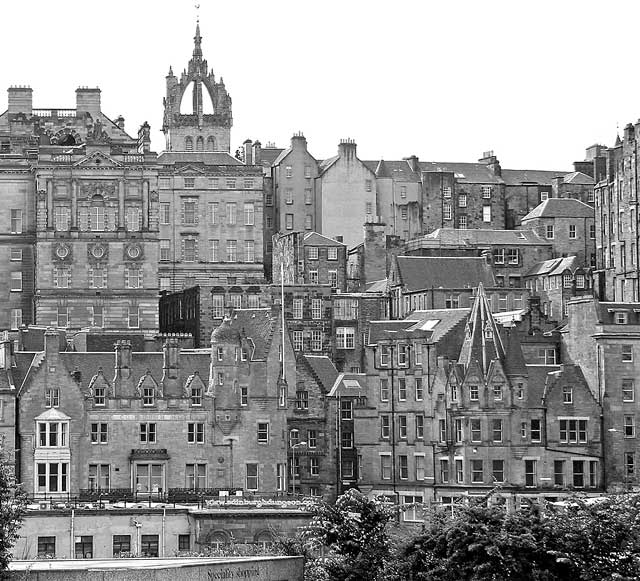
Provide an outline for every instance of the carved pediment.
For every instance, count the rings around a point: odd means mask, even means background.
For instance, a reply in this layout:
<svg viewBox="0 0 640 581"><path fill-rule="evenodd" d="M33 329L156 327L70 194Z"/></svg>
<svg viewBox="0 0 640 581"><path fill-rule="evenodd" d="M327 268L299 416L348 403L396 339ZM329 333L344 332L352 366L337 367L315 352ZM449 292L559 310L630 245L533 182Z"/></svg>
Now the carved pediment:
<svg viewBox="0 0 640 581"><path fill-rule="evenodd" d="M146 388L153 388L156 397L162 398L163 394L162 390L160 386L155 380L151 374L149 370L138 380L135 392L138 397L142 397L143 389Z"/></svg>
<svg viewBox="0 0 640 581"><path fill-rule="evenodd" d="M91 379L88 385L87 389L89 393L89 397L94 398L96 389L104 388L107 397L113 397L113 388L112 384L108 381L104 375L102 368L100 367L95 375Z"/></svg>
<svg viewBox="0 0 640 581"><path fill-rule="evenodd" d="M124 166L112 158L101 152L95 152L83 158L74 164L74 167L85 168L120 168Z"/></svg>
<svg viewBox="0 0 640 581"><path fill-rule="evenodd" d="M188 377L185 383L184 388L184 396L188 398L191 397L191 392L192 388L200 388L202 395L209 394L207 387L202 380L200 376L198 371L194 371L194 373Z"/></svg>

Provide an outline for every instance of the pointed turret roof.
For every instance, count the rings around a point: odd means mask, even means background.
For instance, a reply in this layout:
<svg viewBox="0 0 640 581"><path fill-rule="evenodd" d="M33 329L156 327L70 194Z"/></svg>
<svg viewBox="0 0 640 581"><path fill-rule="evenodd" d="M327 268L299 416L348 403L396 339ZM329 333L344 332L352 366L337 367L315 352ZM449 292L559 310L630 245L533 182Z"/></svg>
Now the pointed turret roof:
<svg viewBox="0 0 640 581"><path fill-rule="evenodd" d="M484 286L480 282L467 323L466 336L461 349L458 363L464 366L465 370L475 361L486 377L492 361L497 360L505 361L505 350L497 323L493 317L489 303L484 290Z"/></svg>

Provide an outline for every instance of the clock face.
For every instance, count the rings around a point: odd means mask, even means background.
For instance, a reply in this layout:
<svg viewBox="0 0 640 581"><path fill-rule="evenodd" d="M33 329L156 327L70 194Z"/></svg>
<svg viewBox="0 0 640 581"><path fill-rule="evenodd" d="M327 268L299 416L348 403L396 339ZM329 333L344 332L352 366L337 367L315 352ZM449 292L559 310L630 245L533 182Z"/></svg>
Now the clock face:
<svg viewBox="0 0 640 581"><path fill-rule="evenodd" d="M91 252L94 257L97 258L102 258L105 254L105 250L104 246L98 245L97 245L93 247Z"/></svg>
<svg viewBox="0 0 640 581"><path fill-rule="evenodd" d="M137 258L139 257L141 252L140 247L136 245L133 245L128 247L127 251L127 255L131 258Z"/></svg>
<svg viewBox="0 0 640 581"><path fill-rule="evenodd" d="M55 251L57 256L62 259L67 257L69 253L69 247L63 244L61 244L57 246Z"/></svg>

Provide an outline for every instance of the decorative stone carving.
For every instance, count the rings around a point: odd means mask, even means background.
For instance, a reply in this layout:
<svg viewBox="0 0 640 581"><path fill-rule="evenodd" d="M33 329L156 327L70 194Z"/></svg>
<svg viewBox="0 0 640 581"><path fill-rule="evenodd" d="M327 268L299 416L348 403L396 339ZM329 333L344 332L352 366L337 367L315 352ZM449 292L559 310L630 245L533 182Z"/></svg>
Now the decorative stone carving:
<svg viewBox="0 0 640 581"><path fill-rule="evenodd" d="M55 262L71 262L72 258L72 247L68 244L63 242L59 242L52 246L52 257Z"/></svg>
<svg viewBox="0 0 640 581"><path fill-rule="evenodd" d="M110 200L117 200L117 185L116 181L83 181L80 185L80 198L90 199L97 195L102 197L105 201Z"/></svg>
<svg viewBox="0 0 640 581"><path fill-rule="evenodd" d="M139 243L135 242L126 245L124 251L124 260L130 261L133 260L137 261L143 259L143 248Z"/></svg>
<svg viewBox="0 0 640 581"><path fill-rule="evenodd" d="M94 243L88 244L87 248L89 261L93 262L104 261L108 259L108 245L104 243L100 242L98 243Z"/></svg>

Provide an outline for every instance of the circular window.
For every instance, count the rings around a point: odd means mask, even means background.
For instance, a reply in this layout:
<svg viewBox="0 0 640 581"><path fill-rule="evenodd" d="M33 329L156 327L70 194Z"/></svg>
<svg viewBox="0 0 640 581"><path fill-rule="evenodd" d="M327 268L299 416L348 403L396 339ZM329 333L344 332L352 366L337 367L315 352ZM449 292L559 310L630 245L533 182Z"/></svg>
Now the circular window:
<svg viewBox="0 0 640 581"><path fill-rule="evenodd" d="M57 246L56 251L56 255L60 258L65 258L69 255L69 250L68 246L67 246L63 244Z"/></svg>
<svg viewBox="0 0 640 581"><path fill-rule="evenodd" d="M105 250L104 246L100 245L97 245L93 247L91 252L94 257L97 258L102 258L105 254Z"/></svg>
<svg viewBox="0 0 640 581"><path fill-rule="evenodd" d="M139 246L135 245L128 247L127 252L127 253L130 258L138 258L140 255L141 251Z"/></svg>

